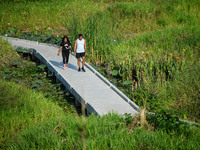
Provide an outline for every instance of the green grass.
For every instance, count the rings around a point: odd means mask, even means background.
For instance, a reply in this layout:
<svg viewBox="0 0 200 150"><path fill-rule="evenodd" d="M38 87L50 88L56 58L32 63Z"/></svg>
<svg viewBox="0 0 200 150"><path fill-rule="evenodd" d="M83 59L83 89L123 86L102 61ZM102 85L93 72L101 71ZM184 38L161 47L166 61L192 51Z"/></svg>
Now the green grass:
<svg viewBox="0 0 200 150"><path fill-rule="evenodd" d="M199 88L200 82L199 76L200 70L199 61L200 49L199 45L200 33L199 26L193 26L187 27L172 28L154 32L138 35L133 39L127 40L111 46L107 49L108 56L104 58L104 63L107 64L104 70L114 76L114 78L120 78L120 82L117 85L124 88L120 88L135 102L141 106L145 105L148 110L155 111L162 109L170 109L178 111L183 111L180 117L193 120L199 122ZM133 83L127 81L135 81Z"/></svg>
<svg viewBox="0 0 200 150"><path fill-rule="evenodd" d="M13 48L9 43L8 41L2 41L2 39L0 36L0 63L1 61L0 66L0 68L4 68L11 65L13 62L18 60L19 58L19 57L16 53Z"/></svg>
<svg viewBox="0 0 200 150"><path fill-rule="evenodd" d="M70 104L74 99L74 98L71 94L64 92L64 87L60 84L55 84L55 76L54 78L52 74L47 75L47 68L44 64L36 66L36 64L38 63L30 61L31 57L29 56L23 58L23 53L17 54L15 50L20 51L19 52L25 51L29 51L29 50L18 48L16 50L10 45L11 44L6 41L2 41L2 39L0 39L0 45L1 49L0 49L3 56L6 56L1 58L0 60L0 64L3 64L0 68L0 78L4 79L7 81L14 82L18 84L20 84L27 87L28 89L32 89L34 91L38 91L43 93L45 97L50 99L58 103L61 108L65 109L67 113L71 112L71 113L75 111L75 109ZM9 62L10 63L5 63L5 62Z"/></svg>
<svg viewBox="0 0 200 150"><path fill-rule="evenodd" d="M44 42L59 44L63 35L67 34L73 44L79 33L83 33L84 37L87 41L88 51L87 61L92 64L98 66L104 66L103 72L111 80L115 80L116 85L128 96L141 107L145 107L150 111L158 112L162 110L168 111L172 111L181 118L193 121L200 122L199 99L199 76L200 68L199 64L200 48L200 0L145 0L141 1L123 0L71 0L66 2L65 0L52 1L28 0L14 0L11 2L2 2L0 6L1 11L0 14L0 34ZM4 61L3 64L9 63L9 58L6 51L2 53Z"/></svg>
<svg viewBox="0 0 200 150"><path fill-rule="evenodd" d="M0 86L1 94L0 104L1 110L1 118L0 122L1 126L0 133L1 131L1 139L0 143L8 146L13 139L15 139L17 134L26 129L33 127L42 122L47 122L51 120L53 121L54 119L62 117L64 113L63 113L61 108L56 105L52 102L48 101L41 93L37 93L31 90L29 90L25 88L20 85L17 85L11 82L0 81L1 82Z"/></svg>
<svg viewBox="0 0 200 150"><path fill-rule="evenodd" d="M35 33L40 32L44 33L49 28L53 29L57 29L57 34L62 35L68 33L71 38L74 38L74 33L70 30L74 29L77 34L81 32L85 34L92 34L92 32L96 32L94 27L87 30L89 22L100 19L102 19L95 23L98 29L105 29L96 31L102 33L106 33L112 38L120 38L120 39L132 37L137 33L153 31L164 28L169 27L192 25L198 25L200 12L199 7L200 5L198 0L176 1L169 0L165 1L161 0L160 1L148 0L141 2L133 2L125 1L123 2L117 1L110 3L105 2L87 1L89 0L83 1L71 0L66 3L64 0L60 0L58 1L37 1L19 2L15 3L11 2L2 2L1 7L2 10L0 14L1 21L0 26L0 31L4 31L9 29L13 27L20 31L29 31ZM102 15L105 18L101 18ZM108 28L102 28L106 26Z"/></svg>
<svg viewBox="0 0 200 150"><path fill-rule="evenodd" d="M179 135L172 132L170 134L163 130L148 131L139 127L127 126L124 119L116 115L109 115L102 117L92 115L87 118L81 117L71 114L66 115L60 107L55 103L50 101L44 97L42 93L35 92L26 88L11 82L4 81L0 80L1 97L0 101L1 105L0 134L1 138L0 143L2 149L64 149L83 149L84 146L88 149L166 149L198 149L199 145L199 128L194 127L188 129L188 135L183 133Z"/></svg>
<svg viewBox="0 0 200 150"><path fill-rule="evenodd" d="M107 149L174 149L198 149L200 141L200 128L195 126L190 126L177 121L174 117L164 114L159 114L156 116L147 116L148 124L144 118L145 125L142 125L142 117L137 117L133 118L129 115L121 116L114 114L109 114L102 117L93 115L86 117L80 116L67 110L61 105L64 101L55 93L50 93L54 91L59 92L45 80L43 66L34 67L34 63L23 59L19 56L17 54L8 42L0 40L0 44L3 52L7 51L8 55L12 54L13 57L6 57L7 55L1 59L0 63L9 61L9 63L5 63L0 69L1 73L0 84L0 149L100 149L98 150ZM33 82L40 81L38 84L39 87L34 90ZM52 87L52 91L48 91L44 86ZM49 92L51 96L45 95Z"/></svg>

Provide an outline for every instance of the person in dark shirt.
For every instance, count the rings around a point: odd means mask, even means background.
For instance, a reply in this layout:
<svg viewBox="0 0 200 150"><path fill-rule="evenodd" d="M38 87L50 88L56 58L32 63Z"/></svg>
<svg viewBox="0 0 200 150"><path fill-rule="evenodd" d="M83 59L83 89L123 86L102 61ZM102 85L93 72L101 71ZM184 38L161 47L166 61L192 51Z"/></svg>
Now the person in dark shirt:
<svg viewBox="0 0 200 150"><path fill-rule="evenodd" d="M59 55L62 49L62 55L63 59L64 69L66 69L68 65L69 57L69 51L71 48L71 44L67 36L64 36L60 45L60 48L57 55L59 56Z"/></svg>

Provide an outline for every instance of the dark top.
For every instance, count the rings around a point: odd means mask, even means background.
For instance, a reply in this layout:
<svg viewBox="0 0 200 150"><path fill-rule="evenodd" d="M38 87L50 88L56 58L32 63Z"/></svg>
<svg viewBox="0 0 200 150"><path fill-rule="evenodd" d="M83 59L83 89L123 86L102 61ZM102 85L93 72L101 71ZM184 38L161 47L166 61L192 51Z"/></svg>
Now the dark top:
<svg viewBox="0 0 200 150"><path fill-rule="evenodd" d="M68 51L69 50L69 46L71 46L71 43L70 42L64 43L66 42L63 42L59 45L62 46L62 51Z"/></svg>

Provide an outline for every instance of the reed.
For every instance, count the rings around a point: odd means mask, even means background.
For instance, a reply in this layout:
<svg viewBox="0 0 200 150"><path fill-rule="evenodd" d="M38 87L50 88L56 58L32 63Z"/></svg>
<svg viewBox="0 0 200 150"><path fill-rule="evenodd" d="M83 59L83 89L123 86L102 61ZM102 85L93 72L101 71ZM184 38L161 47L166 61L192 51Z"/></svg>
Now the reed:
<svg viewBox="0 0 200 150"><path fill-rule="evenodd" d="M199 10L200 4L199 0L145 0L141 1L135 0L134 1L128 0L80 0L82 1L75 0L67 1L62 0L58 1L32 1L12 3L3 2L0 7L2 11L0 13L0 32L4 35L19 37L26 31L26 36L38 35L29 39L38 40L50 42L49 35L53 35L56 45L60 42L60 37L67 33L73 45L79 33L83 33L84 37L87 41L88 49L87 61L93 65L105 67L105 71L110 78L118 80L118 83L129 97L138 104L142 106L144 101L147 101L147 109L154 112L158 109L174 109L174 104L182 101L182 95L177 95L172 90L169 94L169 88L173 89L176 86L172 83L180 81L183 74L194 77L193 73L193 68L199 68L199 36L200 14ZM184 114L190 118L194 115L193 120L199 121L199 115L192 114L192 109L199 114L196 106L198 106L197 100L191 101L194 94L185 92L187 98L190 97L190 103L196 103ZM187 105L185 102L184 105L176 108L182 112ZM191 84L198 86L198 82L188 78ZM194 88L195 93L200 90ZM199 99L197 94L194 99ZM187 86L186 82L182 87ZM180 88L181 92L185 88Z"/></svg>

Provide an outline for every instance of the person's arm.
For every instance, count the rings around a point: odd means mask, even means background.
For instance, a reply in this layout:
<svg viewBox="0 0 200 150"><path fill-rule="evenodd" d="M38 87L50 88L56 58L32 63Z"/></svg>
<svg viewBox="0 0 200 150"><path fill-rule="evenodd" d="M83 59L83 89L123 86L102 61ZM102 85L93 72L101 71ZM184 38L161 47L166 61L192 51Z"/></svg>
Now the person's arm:
<svg viewBox="0 0 200 150"><path fill-rule="evenodd" d="M69 49L71 52L72 55L72 47L70 42L68 42L69 48Z"/></svg>
<svg viewBox="0 0 200 150"><path fill-rule="evenodd" d="M72 46L70 44L69 48L71 52L72 55Z"/></svg>
<svg viewBox="0 0 200 150"><path fill-rule="evenodd" d="M87 55L87 51L86 40L84 40L84 45L85 51L85 55Z"/></svg>
<svg viewBox="0 0 200 150"><path fill-rule="evenodd" d="M74 54L76 55L77 42L77 40L75 41L74 50Z"/></svg>
<svg viewBox="0 0 200 150"><path fill-rule="evenodd" d="M59 56L60 53L62 49L62 47L61 45L57 55Z"/></svg>

